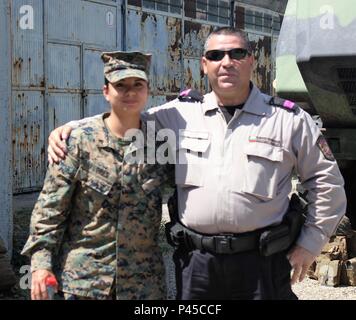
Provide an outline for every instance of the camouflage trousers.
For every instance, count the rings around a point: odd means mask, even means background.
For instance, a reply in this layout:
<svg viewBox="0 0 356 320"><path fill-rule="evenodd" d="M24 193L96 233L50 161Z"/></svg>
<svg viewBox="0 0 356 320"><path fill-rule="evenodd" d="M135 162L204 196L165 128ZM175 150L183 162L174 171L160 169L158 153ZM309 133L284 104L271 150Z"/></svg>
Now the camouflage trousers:
<svg viewBox="0 0 356 320"><path fill-rule="evenodd" d="M91 297L76 295L71 293L63 292L64 300L98 300L98 299ZM116 296L114 291L111 295L109 295L105 298L99 299L102 300L116 300Z"/></svg>

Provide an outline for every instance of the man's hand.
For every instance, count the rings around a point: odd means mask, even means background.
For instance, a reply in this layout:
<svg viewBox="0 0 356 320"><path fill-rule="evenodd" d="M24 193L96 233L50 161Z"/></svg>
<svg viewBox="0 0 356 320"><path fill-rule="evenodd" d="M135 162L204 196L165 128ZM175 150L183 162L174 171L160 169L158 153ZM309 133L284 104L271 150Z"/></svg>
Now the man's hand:
<svg viewBox="0 0 356 320"><path fill-rule="evenodd" d="M50 164L57 163L61 160L59 159L65 159L65 155L67 152L66 146L64 141L68 139L72 130L73 129L69 126L66 125L59 127L52 131L48 139L48 161Z"/></svg>
<svg viewBox="0 0 356 320"><path fill-rule="evenodd" d="M31 290L31 299L34 300L48 300L48 297L46 283L46 279L51 276L55 277L54 276L54 274L48 270L44 269L41 269L37 270L32 273ZM59 290L56 286L55 291Z"/></svg>
<svg viewBox="0 0 356 320"><path fill-rule="evenodd" d="M300 283L304 278L306 275L309 268L316 258L316 256L315 256L307 250L297 245L290 250L290 251L287 255L287 257L292 267L293 273L292 272L291 285L295 284L299 279Z"/></svg>

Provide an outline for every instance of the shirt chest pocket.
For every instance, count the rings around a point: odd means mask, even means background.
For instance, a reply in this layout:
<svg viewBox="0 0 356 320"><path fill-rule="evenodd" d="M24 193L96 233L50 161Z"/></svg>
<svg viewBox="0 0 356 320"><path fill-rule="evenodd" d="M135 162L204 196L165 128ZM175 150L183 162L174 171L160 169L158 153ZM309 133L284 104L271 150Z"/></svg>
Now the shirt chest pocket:
<svg viewBox="0 0 356 320"><path fill-rule="evenodd" d="M209 147L211 142L208 132L185 130L181 130L179 134L179 140L176 158L177 160L176 169L176 184L183 186L203 186L204 182L204 169L208 159Z"/></svg>
<svg viewBox="0 0 356 320"><path fill-rule="evenodd" d="M137 179L138 187L143 190L145 194L149 194L155 190L159 192L162 185L165 180L165 169L164 165L154 164L149 164L146 163L138 165L138 170Z"/></svg>
<svg viewBox="0 0 356 320"><path fill-rule="evenodd" d="M105 176L99 173L95 170L88 170L82 167L78 169L77 178L81 183L84 193L88 194L90 193L94 196L100 197L104 197L108 195L113 187L114 182L114 178L110 176L110 173L105 174Z"/></svg>
<svg viewBox="0 0 356 320"><path fill-rule="evenodd" d="M244 149L244 153L246 158L245 167L245 171L243 187L243 192L251 194L263 200L273 199L277 195L278 179L278 170L280 170L280 164L283 160L283 152L282 148L262 143L249 143Z"/></svg>

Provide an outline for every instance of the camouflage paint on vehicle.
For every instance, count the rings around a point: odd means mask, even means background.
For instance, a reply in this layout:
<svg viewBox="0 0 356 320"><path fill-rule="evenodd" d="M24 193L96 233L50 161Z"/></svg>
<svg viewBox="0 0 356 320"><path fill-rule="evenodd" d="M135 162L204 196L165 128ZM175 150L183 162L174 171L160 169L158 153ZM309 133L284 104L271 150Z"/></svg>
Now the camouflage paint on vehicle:
<svg viewBox="0 0 356 320"><path fill-rule="evenodd" d="M324 1L289 0L280 36L277 52L277 68L276 91L280 96L302 102L306 102L311 105L310 112L320 114L325 127L340 128L356 128L356 37L356 11L351 1L323 0Z"/></svg>
<svg viewBox="0 0 356 320"><path fill-rule="evenodd" d="M354 228L356 228L356 203L354 195L356 191L356 81L356 15L355 0L289 0L287 6L281 30L277 48L276 71L276 93L281 97L296 101L308 112L321 118L323 132L343 174L348 202L347 207L347 214Z"/></svg>

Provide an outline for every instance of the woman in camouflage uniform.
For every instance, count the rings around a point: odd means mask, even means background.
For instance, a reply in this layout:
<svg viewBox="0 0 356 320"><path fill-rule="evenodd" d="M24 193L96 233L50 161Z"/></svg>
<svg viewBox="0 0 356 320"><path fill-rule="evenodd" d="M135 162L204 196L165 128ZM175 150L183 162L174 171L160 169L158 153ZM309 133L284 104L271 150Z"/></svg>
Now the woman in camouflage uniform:
<svg viewBox="0 0 356 320"><path fill-rule="evenodd" d="M160 187L169 180L173 169L168 165L150 164L133 160L137 154L147 155L146 123L140 119L140 114L147 102L149 92L148 73L151 56L137 52L111 52L102 54L106 83L103 89L103 95L112 107L110 113L102 114L74 130L67 144L67 158L58 164L49 165L43 188L32 214L30 235L22 253L31 256L32 282L31 299L48 299L45 278L55 275L59 284L58 288L67 299L162 299L166 298L164 265L158 242L158 234L161 218L162 199ZM143 138L141 142L125 138L125 133L130 129L139 129Z"/></svg>

